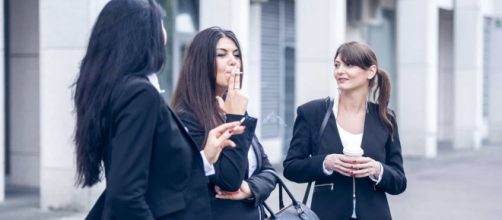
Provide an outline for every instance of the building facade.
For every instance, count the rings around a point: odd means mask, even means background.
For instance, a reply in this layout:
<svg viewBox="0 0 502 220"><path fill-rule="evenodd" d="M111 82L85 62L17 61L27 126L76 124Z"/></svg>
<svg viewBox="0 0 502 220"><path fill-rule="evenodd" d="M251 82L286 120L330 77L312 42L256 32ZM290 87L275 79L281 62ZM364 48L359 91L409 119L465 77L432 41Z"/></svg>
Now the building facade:
<svg viewBox="0 0 502 220"><path fill-rule="evenodd" d="M496 97L496 89L502 86L502 64L496 60L502 56L502 1L492 0L479 1L475 0L157 0L168 11L165 23L168 32L167 65L160 76L161 86L166 90L165 99L169 101L177 79L185 50L191 39L198 31L211 26L220 26L235 32L241 44L245 68L243 90L249 97L249 113L259 119L257 134L273 163L281 163L290 139L297 106L310 100L337 95L336 83L333 77L333 56L338 46L344 42L354 40L366 42L375 50L381 67L389 72L394 87L390 107L396 110L404 156L432 158L449 149L478 149L487 144L502 146L502 99ZM0 110L0 186L0 201L4 201L6 188L17 186L39 189L41 209L87 210L103 189L103 183L90 189L75 188L75 162L72 138L75 121L72 103L72 84L76 78L93 23L107 0L72 1L66 0L3 0L0 8Z"/></svg>

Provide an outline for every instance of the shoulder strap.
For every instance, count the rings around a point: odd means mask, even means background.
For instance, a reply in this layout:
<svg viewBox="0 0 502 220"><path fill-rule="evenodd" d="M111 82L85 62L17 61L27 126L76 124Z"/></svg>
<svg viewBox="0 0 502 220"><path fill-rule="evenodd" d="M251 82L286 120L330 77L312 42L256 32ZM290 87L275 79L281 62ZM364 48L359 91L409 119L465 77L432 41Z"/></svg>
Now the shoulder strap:
<svg viewBox="0 0 502 220"><path fill-rule="evenodd" d="M330 98L329 97L329 102L328 106L326 110L326 112L321 125L319 133L319 143L324 131L328 121L331 114L334 103L334 99Z"/></svg>
<svg viewBox="0 0 502 220"><path fill-rule="evenodd" d="M334 103L334 99L328 97L327 105L326 112L322 121L319 133L319 143L320 145L322 135L324 131L332 111L331 110L333 107ZM307 186L304 196L303 200L303 204L306 204L308 199L312 183L312 181L310 181Z"/></svg>

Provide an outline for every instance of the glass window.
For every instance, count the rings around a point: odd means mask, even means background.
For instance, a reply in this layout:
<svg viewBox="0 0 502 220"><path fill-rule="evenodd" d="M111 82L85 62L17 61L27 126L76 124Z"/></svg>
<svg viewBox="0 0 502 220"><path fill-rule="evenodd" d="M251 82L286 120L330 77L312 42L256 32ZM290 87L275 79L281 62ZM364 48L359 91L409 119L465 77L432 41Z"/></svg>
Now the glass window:
<svg viewBox="0 0 502 220"><path fill-rule="evenodd" d="M188 45L190 40L195 36L199 29L199 0L157 0L161 6L166 10L166 17L164 22L168 35L168 39L166 47L167 54L166 58L166 62L164 67L159 75L159 81L162 89L166 91L163 95L164 99L169 102L176 84L183 59L185 49Z"/></svg>

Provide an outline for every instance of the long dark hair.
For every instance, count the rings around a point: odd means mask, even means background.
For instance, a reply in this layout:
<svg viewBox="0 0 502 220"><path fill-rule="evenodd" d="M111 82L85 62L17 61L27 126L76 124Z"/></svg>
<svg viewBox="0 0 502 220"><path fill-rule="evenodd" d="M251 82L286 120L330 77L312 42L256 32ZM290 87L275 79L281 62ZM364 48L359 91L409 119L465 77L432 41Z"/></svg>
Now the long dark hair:
<svg viewBox="0 0 502 220"><path fill-rule="evenodd" d="M216 81L216 45L220 39L226 37L230 39L234 42L238 49L242 53L239 43L235 35L232 31L227 30L217 27L211 27L199 32L193 39L186 53L181 71L174 94L172 102L172 106L176 112L186 111L188 110L194 112L198 120L204 128L206 137L209 130L217 126L223 122L215 97L217 88ZM241 57L241 72L243 71L242 56Z"/></svg>
<svg viewBox="0 0 502 220"><path fill-rule="evenodd" d="M337 50L334 59L339 56L342 61L348 65L355 65L367 71L374 64L377 68L376 76L369 80L369 92L373 91L373 98L378 104L378 113L380 119L385 125L393 138L394 131L394 127L390 119L395 116L388 108L390 98L391 88L390 80L388 74L382 69L378 68L378 62L375 54L371 48L365 44L353 41L342 44Z"/></svg>
<svg viewBox="0 0 502 220"><path fill-rule="evenodd" d="M164 39L161 22L164 16L164 10L153 0L110 0L100 13L92 31L85 56L81 62L79 74L74 86L74 99L77 122L74 139L76 146L77 184L84 187L93 185L101 180L103 152L108 140L111 119L107 111L113 87L126 77L135 76L142 76L159 71L163 66L165 58Z"/></svg>

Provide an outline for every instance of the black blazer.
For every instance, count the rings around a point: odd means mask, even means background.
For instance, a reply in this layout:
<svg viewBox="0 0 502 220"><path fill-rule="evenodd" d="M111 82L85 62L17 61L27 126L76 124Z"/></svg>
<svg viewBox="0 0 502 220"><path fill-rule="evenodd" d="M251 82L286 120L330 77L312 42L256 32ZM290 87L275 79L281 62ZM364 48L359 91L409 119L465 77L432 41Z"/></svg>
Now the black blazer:
<svg viewBox="0 0 502 220"><path fill-rule="evenodd" d="M132 77L118 83L113 91L108 111L111 124L109 137L104 154L104 163L106 182L106 188L90 212L86 219L127 220L152 219L211 219L207 186L207 179L204 172L203 163L198 148L184 128L181 122L168 106L164 102L158 92L145 77Z"/></svg>
<svg viewBox="0 0 502 220"><path fill-rule="evenodd" d="M212 212L214 219L223 220L256 220L264 218L263 203L274 189L277 180L275 176L270 173L270 171L275 172L266 155L262 146L254 135L257 119L245 115L247 118L242 125L247 126L244 134L231 136L231 140L235 142L237 146L234 148L225 148L214 166L216 170L214 175L209 176L209 182L208 187L211 195L210 199ZM204 129L197 119L194 113L186 106L176 111L181 119L187 127L194 140L198 146L202 147L204 143ZM252 197L242 201L228 200L224 200L215 198L214 186L216 185L227 191L235 191L239 189L243 180L247 181L251 190L254 193ZM250 145L252 146L257 159L257 168L248 179L248 160L247 158ZM238 121L244 116L240 115L232 115L228 114L226 118L226 122Z"/></svg>
<svg viewBox="0 0 502 220"><path fill-rule="evenodd" d="M297 116L294 127L293 136L287 156L284 162L284 176L293 181L300 183L312 181L316 181L312 203L312 208L321 219L347 219L351 217L353 208L352 199L352 178L344 176L336 172L331 175L325 175L322 168L324 159L326 155L335 153L342 154L343 148L338 132L335 118L332 111L322 137L319 137L319 132L322 121L327 109L326 100L322 99L309 102L297 108ZM357 199L356 214L359 220L374 219L383 220L392 219L385 192L394 195L402 193L406 188L406 179L403 167L403 162L400 143L396 121L392 118L391 120L394 126L394 134L393 139L378 115L378 104L369 103L364 124L364 132L361 146L364 151L364 155L380 162L385 169L381 180L377 185L369 178L356 178L356 195Z"/></svg>

